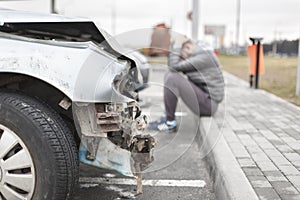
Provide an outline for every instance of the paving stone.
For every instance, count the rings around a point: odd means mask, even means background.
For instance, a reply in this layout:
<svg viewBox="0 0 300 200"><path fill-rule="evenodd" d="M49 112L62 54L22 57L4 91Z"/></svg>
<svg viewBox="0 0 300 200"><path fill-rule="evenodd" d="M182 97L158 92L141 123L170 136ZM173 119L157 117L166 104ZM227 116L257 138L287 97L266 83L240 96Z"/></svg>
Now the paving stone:
<svg viewBox="0 0 300 200"><path fill-rule="evenodd" d="M295 130L296 129L288 128L287 129L283 129L284 133L285 132L292 137L297 140L300 140L300 132Z"/></svg>
<svg viewBox="0 0 300 200"><path fill-rule="evenodd" d="M267 141L268 142L257 142L260 147L264 149L273 149L271 150L276 149L274 145L271 143Z"/></svg>
<svg viewBox="0 0 300 200"><path fill-rule="evenodd" d="M274 145L284 145L285 143L279 140L268 140Z"/></svg>
<svg viewBox="0 0 300 200"><path fill-rule="evenodd" d="M240 158L251 158L251 157L243 145L238 142L230 142L229 145L232 151L235 156L235 157Z"/></svg>
<svg viewBox="0 0 300 200"><path fill-rule="evenodd" d="M282 139L282 137L288 137L289 135L280 130L281 131L273 131L279 138L280 136L281 141Z"/></svg>
<svg viewBox="0 0 300 200"><path fill-rule="evenodd" d="M281 138L282 141L283 139L284 138L289 138L291 137L287 134L281 131L280 132L276 132L277 136ZM293 137L292 139L294 139Z"/></svg>
<svg viewBox="0 0 300 200"><path fill-rule="evenodd" d="M267 181L266 177L262 176L247 176L247 177L251 184L253 188L270 188L272 187L268 180Z"/></svg>
<svg viewBox="0 0 300 200"><path fill-rule="evenodd" d="M291 175L299 175L300 173L298 169L291 165L287 166L283 165L282 166L280 165L278 166L277 166L282 173L286 176Z"/></svg>
<svg viewBox="0 0 300 200"><path fill-rule="evenodd" d="M263 173L270 182L277 181L288 181L286 177L279 171L264 171Z"/></svg>
<svg viewBox="0 0 300 200"><path fill-rule="evenodd" d="M292 153L295 151L292 149L287 145L275 145L278 150L282 153Z"/></svg>
<svg viewBox="0 0 300 200"><path fill-rule="evenodd" d="M299 171L300 165L300 160L296 160L298 161L292 161L292 164L297 168L298 168Z"/></svg>
<svg viewBox="0 0 300 200"><path fill-rule="evenodd" d="M298 176L287 176L288 179L298 190L300 193L300 175Z"/></svg>
<svg viewBox="0 0 300 200"><path fill-rule="evenodd" d="M258 146L249 146L245 148L247 149L247 151L251 154L255 154L260 153L264 154L264 151Z"/></svg>
<svg viewBox="0 0 300 200"><path fill-rule="evenodd" d="M248 135L238 135L238 136L245 147L246 146L257 146L257 145L253 139Z"/></svg>
<svg viewBox="0 0 300 200"><path fill-rule="evenodd" d="M270 161L264 162L266 161L256 161L257 166L259 167L262 172L267 171L274 171L278 170L276 166Z"/></svg>
<svg viewBox="0 0 300 200"><path fill-rule="evenodd" d="M259 168L257 167L243 167L242 169L244 172L246 176L262 176L263 174Z"/></svg>
<svg viewBox="0 0 300 200"><path fill-rule="evenodd" d="M263 136L265 137L269 140L280 140L280 138L275 134L269 130L263 130L261 131L260 131Z"/></svg>
<svg viewBox="0 0 300 200"><path fill-rule="evenodd" d="M237 135L247 135L247 131L245 130L236 130L233 132Z"/></svg>
<svg viewBox="0 0 300 200"><path fill-rule="evenodd" d="M234 132L230 129L228 128L224 128L223 130L223 134L227 142L240 142L238 138Z"/></svg>
<svg viewBox="0 0 300 200"><path fill-rule="evenodd" d="M274 162L276 166L283 165L291 165L291 164L284 156L280 155L281 156L270 156L270 159Z"/></svg>
<svg viewBox="0 0 300 200"><path fill-rule="evenodd" d="M265 153L254 153L252 154L251 155L251 156L255 162L263 161L264 162L271 162L271 161Z"/></svg>
<svg viewBox="0 0 300 200"><path fill-rule="evenodd" d="M254 188L255 191L261 200L281 200L279 196L273 188Z"/></svg>
<svg viewBox="0 0 300 200"><path fill-rule="evenodd" d="M286 137L288 135L286 134L282 131L282 129L274 127L273 127L269 129L271 131L277 135L278 137L278 133L284 133Z"/></svg>
<svg viewBox="0 0 300 200"><path fill-rule="evenodd" d="M278 157L282 156L281 152L276 149L270 150L271 149L267 149L263 151L270 157L271 156L280 156Z"/></svg>
<svg viewBox="0 0 300 200"><path fill-rule="evenodd" d="M256 165L254 161L250 158L239 158L241 159L237 159L241 167L256 167Z"/></svg>
<svg viewBox="0 0 300 200"><path fill-rule="evenodd" d="M228 115L227 114L226 119L230 126L231 126L232 130L236 131L239 130L243 130L243 127L239 124L235 118L230 115Z"/></svg>
<svg viewBox="0 0 300 200"><path fill-rule="evenodd" d="M280 196L281 200L299 200L300 199L300 195L286 194L281 194Z"/></svg>
<svg viewBox="0 0 300 200"><path fill-rule="evenodd" d="M262 124L260 123L256 123L254 124L253 122L252 124L256 129L261 130L267 130L268 128Z"/></svg>
<svg viewBox="0 0 300 200"><path fill-rule="evenodd" d="M294 142L289 142L288 144L292 149L296 150L300 150L300 141L296 141Z"/></svg>
<svg viewBox="0 0 300 200"><path fill-rule="evenodd" d="M268 127L268 130L266 130L267 132L270 128L274 127L278 127L273 123L265 122L264 125Z"/></svg>
<svg viewBox="0 0 300 200"><path fill-rule="evenodd" d="M264 174L266 176L277 176L284 175L278 170L274 171L265 171Z"/></svg>
<svg viewBox="0 0 300 200"><path fill-rule="evenodd" d="M286 158L292 162L295 161L300 161L300 155L297 153L283 153L283 154Z"/></svg>
<svg viewBox="0 0 300 200"><path fill-rule="evenodd" d="M271 184L275 190L279 195L284 194L299 194L298 190L289 182L283 181L280 181L276 182L271 182Z"/></svg>
<svg viewBox="0 0 300 200"><path fill-rule="evenodd" d="M281 137L282 140L288 144L292 143L293 142L297 142L297 140L293 138L288 135L284 137Z"/></svg>
<svg viewBox="0 0 300 200"><path fill-rule="evenodd" d="M261 135L259 136L253 136L253 139L258 143L268 143L268 140L264 137Z"/></svg>
<svg viewBox="0 0 300 200"><path fill-rule="evenodd" d="M250 137L251 135L252 140L254 137L262 137L259 131L255 129L256 130L247 130L247 133Z"/></svg>

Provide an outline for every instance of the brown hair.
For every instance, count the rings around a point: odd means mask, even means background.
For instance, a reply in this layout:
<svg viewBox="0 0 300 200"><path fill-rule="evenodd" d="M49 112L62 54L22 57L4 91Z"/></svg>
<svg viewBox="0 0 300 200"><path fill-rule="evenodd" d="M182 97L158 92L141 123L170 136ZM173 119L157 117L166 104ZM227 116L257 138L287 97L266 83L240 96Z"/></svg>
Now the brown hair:
<svg viewBox="0 0 300 200"><path fill-rule="evenodd" d="M183 43L182 42L182 47L186 45L187 44L195 44L191 41L193 40L188 39L190 40L188 40Z"/></svg>

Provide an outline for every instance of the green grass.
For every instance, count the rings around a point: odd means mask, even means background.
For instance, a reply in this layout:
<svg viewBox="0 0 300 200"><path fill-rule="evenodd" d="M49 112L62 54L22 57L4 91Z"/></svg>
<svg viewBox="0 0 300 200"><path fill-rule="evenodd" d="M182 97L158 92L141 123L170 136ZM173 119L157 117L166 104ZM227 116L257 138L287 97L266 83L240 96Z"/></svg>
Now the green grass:
<svg viewBox="0 0 300 200"><path fill-rule="evenodd" d="M260 80L259 87L268 91L295 104L300 105L300 97L295 95L296 80L297 72L297 65L298 61L296 57L277 57L265 56L265 64L266 70L265 74L260 76ZM229 72L249 82L248 67L248 61L247 56L231 56L221 55L219 58L224 70Z"/></svg>

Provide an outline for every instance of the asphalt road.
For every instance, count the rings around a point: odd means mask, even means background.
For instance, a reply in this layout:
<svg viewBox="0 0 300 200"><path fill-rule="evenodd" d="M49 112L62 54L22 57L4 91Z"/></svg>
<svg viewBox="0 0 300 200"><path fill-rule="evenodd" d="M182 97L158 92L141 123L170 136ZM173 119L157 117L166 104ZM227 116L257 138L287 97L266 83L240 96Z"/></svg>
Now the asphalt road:
<svg viewBox="0 0 300 200"><path fill-rule="evenodd" d="M179 129L177 133L162 133L156 132L152 133L158 141L158 145L155 151L155 160L152 165L143 175L143 180L154 180L142 188L144 194L134 197L136 187L131 180L118 174L116 172L100 169L85 165L80 165L80 186L77 191L75 200L126 199L157 200L173 200L177 199L188 200L211 199L215 199L212 189L212 184L207 173L205 161L202 159L203 155L199 151L199 147L195 140L197 129L197 120L184 105L180 102L177 112L177 119L179 123ZM140 93L143 100L143 111L150 116L151 120L158 119L163 112L162 90L163 76L166 71L163 66L154 66L150 83L151 87ZM163 180L168 180L167 186L163 184ZM94 179L99 176L101 180ZM121 184L115 182L121 180ZM168 184L173 184L171 187Z"/></svg>

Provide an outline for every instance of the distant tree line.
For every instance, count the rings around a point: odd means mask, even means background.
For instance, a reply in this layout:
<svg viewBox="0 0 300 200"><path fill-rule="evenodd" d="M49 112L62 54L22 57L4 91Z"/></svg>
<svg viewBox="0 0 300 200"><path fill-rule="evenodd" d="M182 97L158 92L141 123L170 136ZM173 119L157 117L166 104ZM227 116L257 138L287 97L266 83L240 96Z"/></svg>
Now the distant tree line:
<svg viewBox="0 0 300 200"><path fill-rule="evenodd" d="M273 43L265 44L263 45L264 49L264 53L270 53L283 55L294 56L298 55L299 38L298 40L294 40L290 41L286 40L277 41L271 42Z"/></svg>

